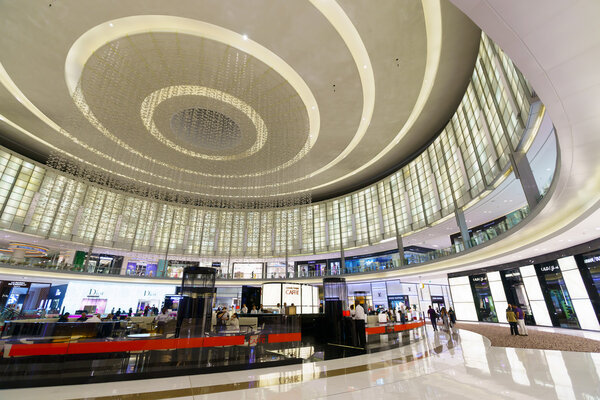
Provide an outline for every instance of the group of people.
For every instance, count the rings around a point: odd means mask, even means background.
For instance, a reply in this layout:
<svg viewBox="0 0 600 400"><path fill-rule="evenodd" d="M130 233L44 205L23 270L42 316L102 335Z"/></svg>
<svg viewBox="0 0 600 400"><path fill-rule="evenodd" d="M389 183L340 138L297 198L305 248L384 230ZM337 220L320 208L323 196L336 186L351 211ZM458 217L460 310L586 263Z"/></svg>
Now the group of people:
<svg viewBox="0 0 600 400"><path fill-rule="evenodd" d="M267 309L263 308L263 306L261 303L258 307L253 304L250 312L246 304L243 304L240 310L241 314L261 314L265 313L286 314L295 314L296 308L293 302L288 308L287 303L282 304L278 303L275 308ZM233 305L231 308L231 312L233 312Z"/></svg>
<svg viewBox="0 0 600 400"><path fill-rule="evenodd" d="M522 309L516 305L508 304L506 311L506 317L508 322L510 326L510 331L511 335L528 336L526 328L524 319L525 315ZM518 333L520 329L521 333Z"/></svg>
<svg viewBox="0 0 600 400"><path fill-rule="evenodd" d="M449 330L456 322L456 314L452 308L450 308L447 311L444 305L440 310L436 310L430 305L427 313L429 317L434 331L438 331L437 324L438 320L442 319L441 320L444 330Z"/></svg>
<svg viewBox="0 0 600 400"><path fill-rule="evenodd" d="M239 330L239 319L237 314L234 310L232 306L230 310L225 307L218 307L216 311L216 327L217 331L230 330Z"/></svg>
<svg viewBox="0 0 600 400"><path fill-rule="evenodd" d="M82 312L79 317L72 322L98 322L118 320L119 318L112 314L108 314L104 319L100 313L93 314L92 313L90 317L86 312ZM66 312L60 316L57 322L69 322L70 313Z"/></svg>

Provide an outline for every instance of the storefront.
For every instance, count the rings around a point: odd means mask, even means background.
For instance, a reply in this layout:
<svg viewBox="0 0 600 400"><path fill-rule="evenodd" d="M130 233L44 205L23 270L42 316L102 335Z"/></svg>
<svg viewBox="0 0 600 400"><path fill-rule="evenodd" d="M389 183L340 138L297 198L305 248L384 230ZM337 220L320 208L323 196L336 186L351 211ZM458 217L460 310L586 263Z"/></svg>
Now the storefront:
<svg viewBox="0 0 600 400"><path fill-rule="evenodd" d="M65 311L73 314L79 311L83 310L91 312L107 314L113 310L111 309L126 311L131 307L133 311L142 309L146 306L161 308L166 295L175 293L176 289L174 285L137 284L127 283L110 283L84 282L73 282L69 283L64 298L63 304Z"/></svg>
<svg viewBox="0 0 600 400"><path fill-rule="evenodd" d="M580 255L575 257L577 263L579 268L590 300L597 318L600 323L600 250L596 250L596 251Z"/></svg>
<svg viewBox="0 0 600 400"><path fill-rule="evenodd" d="M142 276L153 277L157 276L158 272L158 264L157 262L138 260L132 260L128 261L126 269L126 275Z"/></svg>
<svg viewBox="0 0 600 400"><path fill-rule="evenodd" d="M87 252L83 251L76 251L74 256L73 265L76 270L100 274L119 274L122 266L124 257L117 255L94 253L90 254L86 264L86 258L88 258Z"/></svg>
<svg viewBox="0 0 600 400"><path fill-rule="evenodd" d="M328 260L315 260L313 261L304 261L296 262L296 268L298 272L298 277L318 277L326 275Z"/></svg>
<svg viewBox="0 0 600 400"><path fill-rule="evenodd" d="M553 261L551 262L535 265L535 268L551 319L554 326L565 328L581 328L576 314L558 262Z"/></svg>
<svg viewBox="0 0 600 400"><path fill-rule="evenodd" d="M500 275L508 304L516 305L523 310L525 318L525 323L528 325L535 325L535 321L532 310L522 277L519 269L512 269L508 270L500 271Z"/></svg>
<svg viewBox="0 0 600 400"><path fill-rule="evenodd" d="M272 262L267 264L267 274L266 279L283 279L287 278L287 274L286 267L285 263L281 262ZM293 266L291 266L290 270L293 271ZM293 275L289 277L293 277Z"/></svg>
<svg viewBox="0 0 600 400"><path fill-rule="evenodd" d="M497 322L506 322L504 311L508 304L516 305L524 311L526 324L574 329L600 330L600 250L588 251L600 247L600 239L569 248L504 265L490 266L476 270L449 274L449 280L458 320Z"/></svg>
<svg viewBox="0 0 600 400"><path fill-rule="evenodd" d="M6 307L11 308L18 312L20 312L23 308L23 304L29 290L30 282L16 281L5 281L0 283L0 310Z"/></svg>
<svg viewBox="0 0 600 400"><path fill-rule="evenodd" d="M263 279L263 269L265 264L261 262L251 263L242 263L234 262L232 270L233 278L236 279Z"/></svg>
<svg viewBox="0 0 600 400"><path fill-rule="evenodd" d="M163 276L171 278L183 278L183 272L185 267L195 267L199 266L199 262L173 260L169 260L166 267L163 272L160 269L160 264L159 267L158 276ZM161 260L163 263L164 265L164 260Z"/></svg>
<svg viewBox="0 0 600 400"><path fill-rule="evenodd" d="M299 284L274 282L272 283L266 283L262 285L262 303L264 308L278 313L277 304L290 306L295 305L295 313L299 314L318 313L320 303L319 292L319 288L308 284Z"/></svg>
<svg viewBox="0 0 600 400"><path fill-rule="evenodd" d="M395 268L400 266L399 252L396 250L359 256L347 257L345 260L345 265L346 273L353 273L368 272Z"/></svg>
<svg viewBox="0 0 600 400"><path fill-rule="evenodd" d="M470 281L478 317L479 321L488 322L498 322L498 319L488 280L486 274L481 274L479 275L474 275L470 276Z"/></svg>

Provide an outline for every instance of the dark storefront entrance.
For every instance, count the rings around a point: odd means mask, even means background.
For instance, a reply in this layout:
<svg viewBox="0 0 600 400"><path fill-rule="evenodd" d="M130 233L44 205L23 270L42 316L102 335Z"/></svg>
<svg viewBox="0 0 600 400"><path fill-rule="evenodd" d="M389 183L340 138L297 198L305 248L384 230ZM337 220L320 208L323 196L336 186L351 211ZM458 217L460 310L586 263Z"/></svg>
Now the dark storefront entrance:
<svg viewBox="0 0 600 400"><path fill-rule="evenodd" d="M523 311L525 315L525 323L528 325L535 325L535 322L529 302L525 287L519 269L508 270L500 271L501 278L503 285L507 301L509 304L518 305Z"/></svg>
<svg viewBox="0 0 600 400"><path fill-rule="evenodd" d="M498 322L497 315L486 273L479 275L473 275L469 277L479 321L488 322Z"/></svg>
<svg viewBox="0 0 600 400"><path fill-rule="evenodd" d="M576 256L575 256L582 278L598 320L600 323L600 250L597 251Z"/></svg>
<svg viewBox="0 0 600 400"><path fill-rule="evenodd" d="M578 329L580 326L572 304L570 296L557 261L554 261L535 265L536 272L539 280L541 289L544 296L553 325L557 327Z"/></svg>

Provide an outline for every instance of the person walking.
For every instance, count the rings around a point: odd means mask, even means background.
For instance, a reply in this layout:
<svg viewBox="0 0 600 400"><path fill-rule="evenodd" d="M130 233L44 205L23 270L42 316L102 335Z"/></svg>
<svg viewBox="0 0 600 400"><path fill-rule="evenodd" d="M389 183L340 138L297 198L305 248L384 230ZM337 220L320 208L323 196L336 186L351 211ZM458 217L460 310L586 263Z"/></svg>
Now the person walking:
<svg viewBox="0 0 600 400"><path fill-rule="evenodd" d="M516 305L512 305L514 311L516 315L518 326L520 333L520 335L524 336L528 336L527 330L525 325L524 316L524 312L521 308Z"/></svg>
<svg viewBox="0 0 600 400"><path fill-rule="evenodd" d="M456 315L453 309L451 308L449 308L448 314L450 319L451 325L454 325L456 322Z"/></svg>
<svg viewBox="0 0 600 400"><path fill-rule="evenodd" d="M511 306L509 304L506 310L506 316L508 323L509 321L511 335L519 335L517 323L517 319L514 311Z"/></svg>
<svg viewBox="0 0 600 400"><path fill-rule="evenodd" d="M445 307L442 307L441 312L441 316L444 328L444 330L449 330L450 327L449 320L448 312L447 312Z"/></svg>
<svg viewBox="0 0 600 400"><path fill-rule="evenodd" d="M431 321L432 326L434 331L437 331L437 324L436 320L437 318L437 314L430 304L428 311L427 312L429 317Z"/></svg>

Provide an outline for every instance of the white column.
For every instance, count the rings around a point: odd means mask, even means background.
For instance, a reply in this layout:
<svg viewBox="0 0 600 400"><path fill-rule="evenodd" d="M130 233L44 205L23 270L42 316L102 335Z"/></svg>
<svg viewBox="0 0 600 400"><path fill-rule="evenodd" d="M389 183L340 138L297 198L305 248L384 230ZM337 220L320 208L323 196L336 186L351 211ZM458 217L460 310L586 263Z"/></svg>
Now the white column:
<svg viewBox="0 0 600 400"><path fill-rule="evenodd" d="M498 321L502 323L508 323L505 311L508 305L504 288L501 280L500 273L497 271L487 273L488 282L496 310Z"/></svg>
<svg viewBox="0 0 600 400"><path fill-rule="evenodd" d="M468 276L461 277L457 277L448 279L457 320L468 321L478 321L477 311L476 310L472 291Z"/></svg>
<svg viewBox="0 0 600 400"><path fill-rule="evenodd" d="M520 267L521 274L535 321L536 325L547 326L553 326L546 304L535 269L533 265L529 265Z"/></svg>

